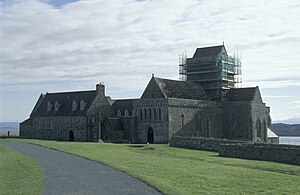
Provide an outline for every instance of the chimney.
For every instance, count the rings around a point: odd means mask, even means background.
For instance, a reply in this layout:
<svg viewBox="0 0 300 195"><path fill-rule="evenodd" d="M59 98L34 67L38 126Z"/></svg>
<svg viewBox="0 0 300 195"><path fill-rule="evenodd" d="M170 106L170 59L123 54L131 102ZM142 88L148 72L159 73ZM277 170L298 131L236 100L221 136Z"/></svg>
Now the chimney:
<svg viewBox="0 0 300 195"><path fill-rule="evenodd" d="M97 95L100 95L105 96L105 86L101 81L100 83L96 85L96 91Z"/></svg>

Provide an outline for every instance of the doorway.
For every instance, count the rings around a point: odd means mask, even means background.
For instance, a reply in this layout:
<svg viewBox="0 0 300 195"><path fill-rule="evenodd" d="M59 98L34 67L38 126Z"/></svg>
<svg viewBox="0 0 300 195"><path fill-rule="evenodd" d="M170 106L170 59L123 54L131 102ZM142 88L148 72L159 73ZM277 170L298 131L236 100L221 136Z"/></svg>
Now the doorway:
<svg viewBox="0 0 300 195"><path fill-rule="evenodd" d="M74 132L71 130L69 133L69 141L74 141Z"/></svg>
<svg viewBox="0 0 300 195"><path fill-rule="evenodd" d="M148 130L147 135L147 142L150 143L154 143L154 133L152 128L151 126Z"/></svg>

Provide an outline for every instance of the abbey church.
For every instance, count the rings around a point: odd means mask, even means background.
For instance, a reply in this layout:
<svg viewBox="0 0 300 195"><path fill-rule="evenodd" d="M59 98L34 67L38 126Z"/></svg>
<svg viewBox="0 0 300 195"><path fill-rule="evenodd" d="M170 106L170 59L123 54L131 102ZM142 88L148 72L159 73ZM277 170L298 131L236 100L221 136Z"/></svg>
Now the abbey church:
<svg viewBox="0 0 300 195"><path fill-rule="evenodd" d="M239 140L255 142L267 142L272 134L271 127L270 108L264 104L258 87L241 88L241 62L237 54L233 56L228 55L224 45L210 47L197 48L192 58L181 57L179 65L181 81L158 78L153 75L140 98L136 99L129 99L115 100L105 95L105 87L102 83L96 84L96 90L41 94L28 119L20 123L20 136L32 138L53 140L95 142L100 141L122 143L168 143L173 135L182 136L212 138L221 138L231 140Z"/></svg>

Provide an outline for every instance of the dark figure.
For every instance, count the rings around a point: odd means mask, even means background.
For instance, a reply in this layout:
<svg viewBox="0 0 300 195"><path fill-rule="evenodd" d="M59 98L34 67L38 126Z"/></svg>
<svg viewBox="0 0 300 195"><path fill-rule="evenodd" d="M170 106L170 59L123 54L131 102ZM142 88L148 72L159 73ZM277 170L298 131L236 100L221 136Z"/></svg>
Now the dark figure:
<svg viewBox="0 0 300 195"><path fill-rule="evenodd" d="M10 131L7 132L7 133L9 137Z"/></svg>

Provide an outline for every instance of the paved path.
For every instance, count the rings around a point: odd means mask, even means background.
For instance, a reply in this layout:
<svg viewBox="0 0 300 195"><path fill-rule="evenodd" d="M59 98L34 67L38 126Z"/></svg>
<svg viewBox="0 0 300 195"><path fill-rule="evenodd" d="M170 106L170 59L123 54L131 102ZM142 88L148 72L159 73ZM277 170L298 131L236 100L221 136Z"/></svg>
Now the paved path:
<svg viewBox="0 0 300 195"><path fill-rule="evenodd" d="M13 142L1 142L2 144L6 144L36 160L44 167L46 179L44 189L44 195L53 194L54 195L69 194L74 194L79 195L83 194L92 195L96 194L107 195L105 194L114 195L123 195L128 194L132 195L161 194L153 188L141 181L132 177L131 177L124 173L113 169L109 167L96 162L92 161L62 152L27 143Z"/></svg>

